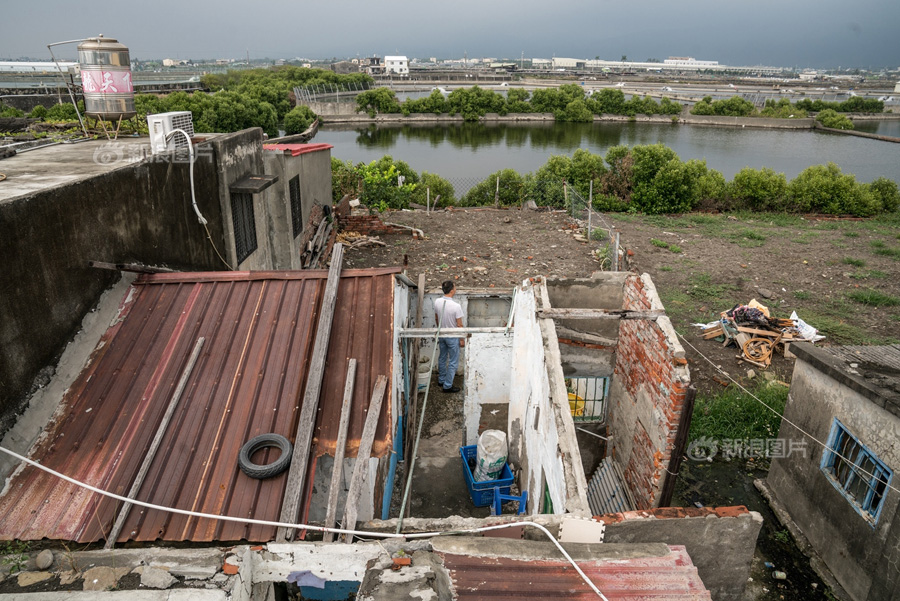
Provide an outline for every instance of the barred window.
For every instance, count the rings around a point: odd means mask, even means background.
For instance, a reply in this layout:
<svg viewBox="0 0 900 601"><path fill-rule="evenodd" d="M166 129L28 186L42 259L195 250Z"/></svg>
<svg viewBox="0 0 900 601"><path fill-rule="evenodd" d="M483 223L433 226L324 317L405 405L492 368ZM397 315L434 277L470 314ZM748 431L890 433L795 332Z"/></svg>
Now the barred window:
<svg viewBox="0 0 900 601"><path fill-rule="evenodd" d="M302 216L301 198L299 176L295 176L289 180L289 189L291 213L291 217L293 232L295 239L303 229Z"/></svg>
<svg viewBox="0 0 900 601"><path fill-rule="evenodd" d="M877 523L886 492L893 472L835 418L827 447L822 460L821 468L831 482L848 500L855 510L873 525Z"/></svg>
<svg viewBox="0 0 900 601"><path fill-rule="evenodd" d="M231 197L231 206L237 261L238 265L257 249L255 218L252 193L238 193L232 192Z"/></svg>

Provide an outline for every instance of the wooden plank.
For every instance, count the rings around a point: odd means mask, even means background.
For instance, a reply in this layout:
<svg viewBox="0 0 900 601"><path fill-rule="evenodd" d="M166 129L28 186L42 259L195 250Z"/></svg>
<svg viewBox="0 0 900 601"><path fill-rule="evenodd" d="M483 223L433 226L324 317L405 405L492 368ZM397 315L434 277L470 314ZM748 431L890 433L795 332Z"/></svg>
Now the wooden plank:
<svg viewBox="0 0 900 601"><path fill-rule="evenodd" d="M345 503L345 510L342 525L343 529L354 529L356 525L359 503L368 472L368 466L372 447L387 385L387 376L381 374L376 381L359 445L350 486ZM352 535L346 533L343 537L343 542L348 543L352 542Z"/></svg>
<svg viewBox="0 0 900 601"><path fill-rule="evenodd" d="M286 523L296 523L299 516L300 498L303 492L310 450L318 407L326 357L335 307L343 256L343 244L337 243L333 249L331 263L320 312L310 364L307 368L308 374L297 431L295 436L291 462L279 521ZM287 542L293 539L294 529L279 527L276 536L277 542Z"/></svg>
<svg viewBox="0 0 900 601"><path fill-rule="evenodd" d="M190 355L176 387L170 399L169 404L164 414L142 464L127 496L130 499L134 499L139 492L156 454L179 401L205 341L205 337L199 337L196 342ZM109 550L113 548L133 504L125 502L119 513L105 544L104 548Z"/></svg>
<svg viewBox="0 0 900 601"><path fill-rule="evenodd" d="M410 451L413 447L415 436L415 428L417 423L418 403L418 375L420 351L420 342L417 340L413 342L412 363L415 374L413 378L414 384L411 399L410 410L405 422L406 426L406 439L405 448ZM418 296L417 301L417 310L415 324L416 328L421 328L423 323L425 286L426 279L424 273L420 273L418 278L417 289ZM407 505L407 518L411 509L411 504ZM440 195L435 198L436 203Z"/></svg>
<svg viewBox="0 0 900 601"><path fill-rule="evenodd" d="M348 365L339 428L334 459L334 463L329 490L325 527L332 528L335 523L339 492L342 482L342 474L351 408L357 363L356 358L350 358ZM323 536L323 542L333 542L335 533L325 532Z"/></svg>
<svg viewBox="0 0 900 601"><path fill-rule="evenodd" d="M665 315L665 311L641 311L619 310L610 310L579 308L545 308L536 310L539 317L561 319L643 319L654 320Z"/></svg>
<svg viewBox="0 0 900 601"><path fill-rule="evenodd" d="M742 327L738 326L737 331L749 334L753 334L757 336L774 337L782 336L781 332L757 329L748 327Z"/></svg>

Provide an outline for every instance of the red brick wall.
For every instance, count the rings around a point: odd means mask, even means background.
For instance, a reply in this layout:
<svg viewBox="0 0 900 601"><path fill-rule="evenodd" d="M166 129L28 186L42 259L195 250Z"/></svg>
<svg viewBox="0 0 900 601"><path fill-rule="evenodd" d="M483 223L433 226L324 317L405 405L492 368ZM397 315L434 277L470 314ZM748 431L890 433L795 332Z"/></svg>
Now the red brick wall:
<svg viewBox="0 0 900 601"><path fill-rule="evenodd" d="M376 215L361 214L351 215L340 218L340 227L342 231L352 231L366 235L407 234L411 232L405 229L387 225Z"/></svg>
<svg viewBox="0 0 900 601"><path fill-rule="evenodd" d="M629 457L616 456L616 450L628 447L613 442L613 454L623 471L623 475L639 509L646 509L658 505L666 467L668 466L689 384L689 377L683 352L667 317L657 321L643 320L624 320L620 321L614 381L617 385L613 391L625 392L610 400L610 421L612 437L629 436L631 442ZM663 309L655 290L648 276L634 276L627 277L624 288L624 309L646 311ZM637 403L650 403L650 407L645 406L637 407Z"/></svg>

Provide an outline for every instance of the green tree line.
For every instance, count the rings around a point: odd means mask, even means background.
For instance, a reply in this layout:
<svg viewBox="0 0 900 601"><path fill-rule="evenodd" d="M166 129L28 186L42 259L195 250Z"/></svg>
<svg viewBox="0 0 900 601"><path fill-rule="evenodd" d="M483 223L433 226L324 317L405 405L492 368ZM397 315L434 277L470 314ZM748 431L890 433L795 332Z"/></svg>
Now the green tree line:
<svg viewBox="0 0 900 601"><path fill-rule="evenodd" d="M895 181L881 177L870 183L861 183L851 174L845 174L833 163L808 167L792 180L768 168L743 168L729 183L719 171L708 168L704 160L682 161L673 150L662 144L611 147L603 157L580 148L571 156L553 156L535 172L522 175L509 168L492 174L456 200L451 182L433 174L423 173L421 177L405 163L386 156L369 164L354 165L332 158L333 188L336 201L345 194L358 195L364 204L381 208L407 208L410 202L425 204L425 189L430 187L432 199L441 193L441 205L477 206L494 204L496 194L501 205L516 206L530 200L541 206L565 208L564 184L587 200L593 192L593 206L600 211L629 211L649 214L680 213L696 210L729 211L736 210L866 216L897 211L900 206L900 192ZM398 186L398 175L403 175L403 184Z"/></svg>
<svg viewBox="0 0 900 601"><path fill-rule="evenodd" d="M621 90L608 88L589 94L578 84L567 84L556 88L537 89L532 93L520 88L510 88L506 95L476 86L469 88L458 88L445 97L439 90L433 90L429 96L416 99L408 99L401 103L389 88L376 88L357 95L357 112L364 112L373 117L377 114L404 114L423 113L461 115L466 121L475 121L489 113L504 115L511 113L552 113L557 121L570 122L591 122L594 115L607 114L634 116L638 114L659 114L678 115L683 107L665 96L659 102L649 97L634 97L627 99Z"/></svg>

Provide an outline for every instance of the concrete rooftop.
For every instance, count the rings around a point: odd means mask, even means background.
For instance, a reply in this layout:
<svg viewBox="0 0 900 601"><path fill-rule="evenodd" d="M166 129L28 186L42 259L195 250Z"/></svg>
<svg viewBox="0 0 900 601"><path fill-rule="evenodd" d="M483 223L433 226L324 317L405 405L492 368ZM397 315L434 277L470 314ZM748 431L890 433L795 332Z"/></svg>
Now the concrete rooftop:
<svg viewBox="0 0 900 601"><path fill-rule="evenodd" d="M73 143L61 143L20 152L14 156L0 161L0 172L8 177L0 183L0 204L21 196L96 176L130 164L149 153L149 137L138 138L121 138L117 141L97 140Z"/></svg>

